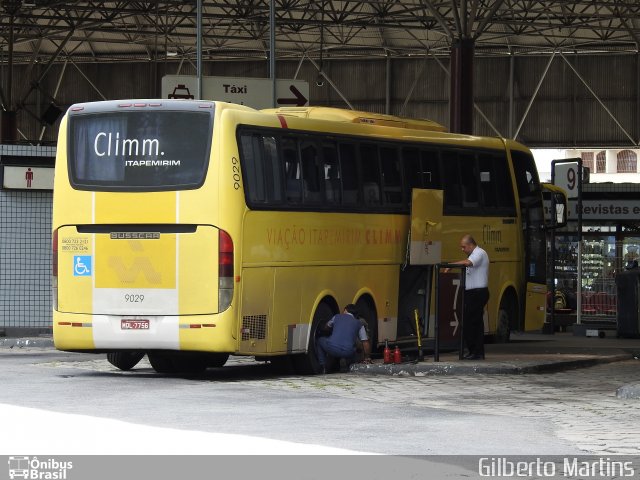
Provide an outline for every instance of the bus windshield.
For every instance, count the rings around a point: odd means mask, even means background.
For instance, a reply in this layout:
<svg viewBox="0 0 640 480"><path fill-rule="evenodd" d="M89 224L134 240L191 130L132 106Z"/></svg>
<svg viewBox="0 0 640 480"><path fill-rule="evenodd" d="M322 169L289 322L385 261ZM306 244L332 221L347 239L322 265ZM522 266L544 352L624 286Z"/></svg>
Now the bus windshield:
<svg viewBox="0 0 640 480"><path fill-rule="evenodd" d="M208 165L213 116L213 109L196 111L178 111L153 108L146 111L106 111L72 114L69 118L69 170L72 187L81 190L124 191L150 191L194 189L202 185Z"/></svg>

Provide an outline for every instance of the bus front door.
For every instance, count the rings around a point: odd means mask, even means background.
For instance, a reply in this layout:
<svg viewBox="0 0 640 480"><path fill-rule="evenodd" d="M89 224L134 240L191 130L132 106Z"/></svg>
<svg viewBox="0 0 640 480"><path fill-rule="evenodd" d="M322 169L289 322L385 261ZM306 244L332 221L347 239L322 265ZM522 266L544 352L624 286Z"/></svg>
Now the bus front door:
<svg viewBox="0 0 640 480"><path fill-rule="evenodd" d="M524 264L525 271L526 291L524 310L524 325L520 325L524 331L541 330L545 321L547 288L546 283L546 233L544 227L544 220L542 204L537 202L523 210Z"/></svg>

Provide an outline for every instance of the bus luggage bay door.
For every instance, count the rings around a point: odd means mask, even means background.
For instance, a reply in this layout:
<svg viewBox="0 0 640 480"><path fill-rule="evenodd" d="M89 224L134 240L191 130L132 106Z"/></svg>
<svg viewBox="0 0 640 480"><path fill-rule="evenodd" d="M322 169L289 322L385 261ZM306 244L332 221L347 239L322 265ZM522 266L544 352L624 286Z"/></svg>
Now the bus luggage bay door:
<svg viewBox="0 0 640 480"><path fill-rule="evenodd" d="M401 272L399 294L398 331L398 337L404 337L409 334L415 334L415 316L414 311L418 310L419 318L423 319L421 326L421 337L433 337L432 298L432 282L434 266L442 261L442 238L443 190L419 189L413 188L412 193L410 235L408 263Z"/></svg>

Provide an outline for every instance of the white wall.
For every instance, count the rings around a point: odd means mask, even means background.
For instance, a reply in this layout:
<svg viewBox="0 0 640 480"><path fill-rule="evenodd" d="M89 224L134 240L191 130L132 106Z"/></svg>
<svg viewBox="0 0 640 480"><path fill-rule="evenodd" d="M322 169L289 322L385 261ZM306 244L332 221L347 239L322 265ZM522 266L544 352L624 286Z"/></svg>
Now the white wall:
<svg viewBox="0 0 640 480"><path fill-rule="evenodd" d="M568 158L574 158L579 156L582 150L570 149L532 149L532 150L541 181L546 182L551 182L551 161ZM640 173L616 173L612 172L606 173L592 173L590 175L590 183L610 182L615 183L640 183ZM640 165L640 150L634 150L638 156L638 162ZM619 152L618 148L612 152ZM596 151L601 151L601 148Z"/></svg>

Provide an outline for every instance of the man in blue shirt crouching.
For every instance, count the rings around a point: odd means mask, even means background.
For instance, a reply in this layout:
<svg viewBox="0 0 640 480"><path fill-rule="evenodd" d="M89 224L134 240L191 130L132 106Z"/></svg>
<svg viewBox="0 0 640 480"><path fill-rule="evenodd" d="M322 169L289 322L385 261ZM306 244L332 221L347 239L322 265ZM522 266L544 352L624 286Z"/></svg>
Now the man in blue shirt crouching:
<svg viewBox="0 0 640 480"><path fill-rule="evenodd" d="M364 351L364 362L370 362L370 343L363 322L358 318L358 312L354 304L348 304L344 309L343 313L334 315L326 324L326 328L332 328L331 336L318 337L316 344L316 349L318 360L322 373L326 373L328 355L345 361L345 368L356 361L357 352L356 347L358 340L362 342L362 346Z"/></svg>

